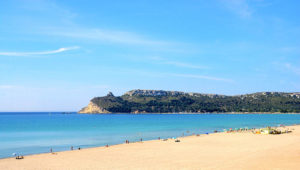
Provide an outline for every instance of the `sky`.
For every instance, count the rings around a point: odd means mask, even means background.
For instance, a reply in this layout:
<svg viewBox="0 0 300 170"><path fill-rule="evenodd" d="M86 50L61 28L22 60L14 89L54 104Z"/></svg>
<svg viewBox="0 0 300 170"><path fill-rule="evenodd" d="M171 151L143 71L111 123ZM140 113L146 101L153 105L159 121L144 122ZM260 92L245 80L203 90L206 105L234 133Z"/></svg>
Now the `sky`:
<svg viewBox="0 0 300 170"><path fill-rule="evenodd" d="M300 1L296 0L177 0L168 1L150 0L116 0L112 1L96 0L56 0L12 0L8 1L0 1L0 111L77 111L88 104L90 99L97 96L105 96L110 90L116 95L121 95L127 91L134 89L174 90L178 91L232 95L269 91L292 92L300 92Z"/></svg>

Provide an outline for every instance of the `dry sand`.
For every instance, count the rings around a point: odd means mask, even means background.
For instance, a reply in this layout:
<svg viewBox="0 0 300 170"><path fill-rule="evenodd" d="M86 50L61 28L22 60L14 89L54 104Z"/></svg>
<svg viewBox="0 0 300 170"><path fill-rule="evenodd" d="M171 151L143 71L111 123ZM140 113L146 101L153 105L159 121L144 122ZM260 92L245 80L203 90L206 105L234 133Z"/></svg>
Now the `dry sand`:
<svg viewBox="0 0 300 170"><path fill-rule="evenodd" d="M27 156L22 160L17 160L14 158L0 159L0 170L22 169L31 170L46 170L55 169L59 170L94 169L184 169L237 169L241 170L248 169L295 169L300 170L300 126L290 126L294 131L288 134L274 135L257 135L250 133L220 133L205 135L180 138L181 142L176 142L170 139L167 141L158 140L117 145L108 147L102 147L62 152Z"/></svg>

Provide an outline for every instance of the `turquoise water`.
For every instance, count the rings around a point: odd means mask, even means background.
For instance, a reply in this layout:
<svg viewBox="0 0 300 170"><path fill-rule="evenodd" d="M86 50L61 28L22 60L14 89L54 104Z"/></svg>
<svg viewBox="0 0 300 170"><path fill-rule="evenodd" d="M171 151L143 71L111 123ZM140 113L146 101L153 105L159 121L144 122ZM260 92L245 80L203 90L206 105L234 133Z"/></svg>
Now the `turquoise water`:
<svg viewBox="0 0 300 170"><path fill-rule="evenodd" d="M49 152L51 147L54 151L58 151L69 150L71 146L83 148L123 143L127 139L130 141L137 141L141 138L148 140L160 138L178 137L185 133L185 135L190 135L193 133L209 133L215 130L222 130L225 128L255 127L276 126L280 124L290 125L295 124L300 124L300 115L292 114L199 114L201 115L191 114L184 115L176 114L143 114L139 115L123 114L91 115L86 114L38 113L0 113L0 158L12 157L12 153L15 153L24 155Z"/></svg>

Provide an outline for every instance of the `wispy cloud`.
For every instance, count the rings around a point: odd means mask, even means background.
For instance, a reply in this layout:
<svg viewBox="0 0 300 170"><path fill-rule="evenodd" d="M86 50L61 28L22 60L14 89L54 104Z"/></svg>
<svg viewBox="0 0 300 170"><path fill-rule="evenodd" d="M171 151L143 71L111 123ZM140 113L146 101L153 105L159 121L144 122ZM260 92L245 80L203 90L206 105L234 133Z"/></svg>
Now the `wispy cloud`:
<svg viewBox="0 0 300 170"><path fill-rule="evenodd" d="M116 30L108 30L96 28L86 29L88 28L82 28L78 29L68 30L57 28L48 28L44 33L53 35L65 37L82 39L99 41L107 43L115 43L133 45L138 45L159 46L165 46L173 44L173 43L165 41L159 40L153 40L142 35L131 32Z"/></svg>
<svg viewBox="0 0 300 170"><path fill-rule="evenodd" d="M0 56L29 56L46 55L55 54L67 51L74 50L80 48L77 46L73 46L75 47L70 47L60 48L56 50L48 51L31 52L0 52Z"/></svg>
<svg viewBox="0 0 300 170"><path fill-rule="evenodd" d="M51 1L42 1L38 3L34 3L35 1L28 3L27 1L23 5L28 9L32 11L41 11L44 13L52 12L50 16L47 20L50 24L46 25L41 25L42 21L37 20L35 28L35 30L32 29L33 25L29 25L30 29L27 31L32 31L33 34L46 35L53 37L63 38L65 40L75 41L86 42L100 43L112 45L131 45L140 46L148 48L152 50L163 51L181 52L183 53L197 51L190 44L181 42L177 42L173 40L164 39L160 37L154 37L151 35L138 32L134 30L129 30L119 29L113 26L113 29L108 27L97 27L99 26L90 27L86 25L82 25L74 20L79 15L61 4Z"/></svg>
<svg viewBox="0 0 300 170"><path fill-rule="evenodd" d="M296 74L300 75L300 67L293 66L291 63L284 63L284 65L283 65L285 69L286 69Z"/></svg>
<svg viewBox="0 0 300 170"><path fill-rule="evenodd" d="M193 74L170 74L171 76L182 77L187 78L202 79L210 80L219 81L229 82L233 82L233 80L229 79L220 78L216 77L201 75Z"/></svg>
<svg viewBox="0 0 300 170"><path fill-rule="evenodd" d="M285 47L279 48L280 53L281 52L290 53L299 53L300 51L300 47L294 46L288 46L290 47Z"/></svg>
<svg viewBox="0 0 300 170"><path fill-rule="evenodd" d="M41 14L43 15L47 14L51 14L52 17L55 18L56 22L59 21L63 21L60 23L73 23L72 20L79 15L73 11L69 10L68 7L63 5L59 3L54 1L44 0L27 0L25 1L19 1L18 4L20 7L20 9L22 9L26 10L26 13L28 11ZM49 22L49 20L46 21Z"/></svg>
<svg viewBox="0 0 300 170"><path fill-rule="evenodd" d="M217 77L207 75L193 74L174 73L166 72L155 72L147 71L132 69L126 69L122 70L123 75L124 74L127 74L134 75L132 74L145 76L152 77L160 78L171 77L179 77L183 78L200 79L216 81L220 81L229 83L233 83L235 81L230 79Z"/></svg>
<svg viewBox="0 0 300 170"><path fill-rule="evenodd" d="M10 85L0 85L0 89L11 89L16 87L18 86Z"/></svg>
<svg viewBox="0 0 300 170"><path fill-rule="evenodd" d="M170 60L160 57L151 57L150 59L154 61L157 61L158 64L162 64L171 65L177 67L187 68L194 69L208 69L208 67L206 66L197 65L183 62L176 61Z"/></svg>
<svg viewBox="0 0 300 170"><path fill-rule="evenodd" d="M253 12L250 8L247 2L247 0L220 0L220 1L224 6L226 8L237 15L243 18L246 18L251 17L251 16Z"/></svg>

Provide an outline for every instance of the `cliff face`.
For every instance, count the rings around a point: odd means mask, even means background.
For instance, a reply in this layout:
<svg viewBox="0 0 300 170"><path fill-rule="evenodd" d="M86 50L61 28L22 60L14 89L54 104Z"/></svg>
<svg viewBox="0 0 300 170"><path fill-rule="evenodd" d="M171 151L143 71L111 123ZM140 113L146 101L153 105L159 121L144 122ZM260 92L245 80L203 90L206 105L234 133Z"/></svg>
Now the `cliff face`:
<svg viewBox="0 0 300 170"><path fill-rule="evenodd" d="M81 109L78 113L91 113L89 114L98 113L111 113L105 109L102 108L97 105L91 101L88 105L88 106L85 107Z"/></svg>

